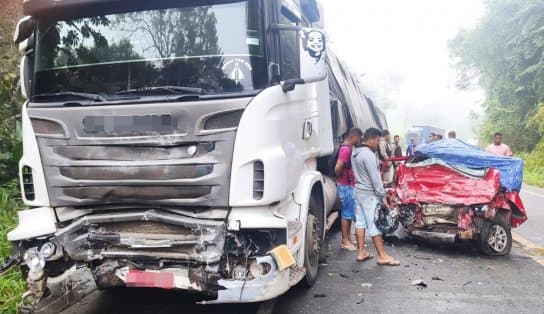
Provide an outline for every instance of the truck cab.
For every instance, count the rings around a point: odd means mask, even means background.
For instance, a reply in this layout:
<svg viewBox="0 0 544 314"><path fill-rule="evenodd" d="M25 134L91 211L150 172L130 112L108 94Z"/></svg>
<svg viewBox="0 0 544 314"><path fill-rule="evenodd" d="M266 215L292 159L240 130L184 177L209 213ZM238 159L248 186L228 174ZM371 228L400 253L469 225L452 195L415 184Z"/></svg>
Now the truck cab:
<svg viewBox="0 0 544 314"><path fill-rule="evenodd" d="M58 312L95 290L116 287L146 287L184 290L199 295L204 303L257 302L274 298L300 282L310 286L316 281L326 216L335 203L336 189L330 168L334 150L350 127L378 126L374 111L351 74L329 50L324 36L322 11L314 0L181 1L105 0L29 0L24 2L25 17L18 23L14 38L23 54L21 62L21 87L27 100L22 107L23 156L20 162L21 192L28 209L19 212L19 225L7 235L13 246L13 261L20 265L28 286L20 309L27 312Z"/></svg>
<svg viewBox="0 0 544 314"><path fill-rule="evenodd" d="M26 17L19 22L14 38L22 53L21 82L26 101L22 110L24 153L20 163L21 192L28 209L19 212L19 225L7 235L13 246L13 255L24 271L28 290L23 297L22 309L26 311L58 312L94 290L118 286L188 290L202 296L202 303L255 302L276 297L301 280L310 286L316 280L320 245L324 236L326 208L331 208L335 192L326 194L325 175L317 169L318 159L331 154L334 148L326 60L326 46L319 6L312 0L185 1L31 0L23 2Z"/></svg>

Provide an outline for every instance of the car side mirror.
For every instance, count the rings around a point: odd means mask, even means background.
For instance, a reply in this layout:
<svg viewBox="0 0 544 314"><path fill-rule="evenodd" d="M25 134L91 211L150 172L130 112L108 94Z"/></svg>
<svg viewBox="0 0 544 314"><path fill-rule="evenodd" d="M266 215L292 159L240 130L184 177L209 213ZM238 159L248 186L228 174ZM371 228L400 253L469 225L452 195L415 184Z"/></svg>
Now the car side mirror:
<svg viewBox="0 0 544 314"><path fill-rule="evenodd" d="M327 77L326 54L326 38L324 33L320 30L309 28L301 28L298 32L299 36L300 46L300 78L289 79L283 82L282 86L282 90L286 92L294 90L296 85L304 84L322 81Z"/></svg>

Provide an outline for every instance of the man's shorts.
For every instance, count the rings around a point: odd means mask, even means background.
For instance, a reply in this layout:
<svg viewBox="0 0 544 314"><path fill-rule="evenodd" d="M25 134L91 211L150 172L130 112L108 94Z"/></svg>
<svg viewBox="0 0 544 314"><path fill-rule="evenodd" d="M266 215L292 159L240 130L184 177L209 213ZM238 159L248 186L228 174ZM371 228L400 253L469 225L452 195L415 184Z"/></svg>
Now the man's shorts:
<svg viewBox="0 0 544 314"><path fill-rule="evenodd" d="M341 210L341 218L352 221L355 220L355 208L354 187L348 186L338 184L337 189L340 201L342 205Z"/></svg>
<svg viewBox="0 0 544 314"><path fill-rule="evenodd" d="M356 190L354 193L356 201L356 228L361 229L368 229L368 234L372 237L381 235L380 231L377 227L375 223L375 219L376 215L377 205L380 201L378 197L366 195L359 193L358 194Z"/></svg>

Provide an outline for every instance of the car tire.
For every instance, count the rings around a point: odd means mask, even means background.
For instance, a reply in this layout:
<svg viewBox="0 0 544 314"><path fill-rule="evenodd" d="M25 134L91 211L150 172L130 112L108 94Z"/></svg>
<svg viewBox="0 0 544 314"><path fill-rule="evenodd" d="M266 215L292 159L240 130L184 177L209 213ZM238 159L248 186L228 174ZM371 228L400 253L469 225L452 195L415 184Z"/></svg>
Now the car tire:
<svg viewBox="0 0 544 314"><path fill-rule="evenodd" d="M306 270L306 274L303 281L305 286L309 287L313 286L317 278L319 265L321 242L321 231L319 228L318 218L314 215L314 211L323 210L320 209L318 204L312 196L309 205L309 212L307 218L305 238L304 266Z"/></svg>
<svg viewBox="0 0 544 314"><path fill-rule="evenodd" d="M502 213L497 213L493 220L484 222L478 241L480 251L484 254L494 256L502 256L507 255L511 252L512 242L511 225L509 221L508 216Z"/></svg>

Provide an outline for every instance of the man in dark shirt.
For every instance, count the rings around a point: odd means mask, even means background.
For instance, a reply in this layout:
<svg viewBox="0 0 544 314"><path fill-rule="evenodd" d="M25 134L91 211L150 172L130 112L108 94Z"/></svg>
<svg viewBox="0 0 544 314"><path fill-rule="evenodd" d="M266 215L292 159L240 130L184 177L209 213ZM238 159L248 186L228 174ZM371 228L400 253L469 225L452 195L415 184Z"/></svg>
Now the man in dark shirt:
<svg viewBox="0 0 544 314"><path fill-rule="evenodd" d="M403 156L402 151L402 149L400 145L400 137L399 135L395 135L394 138L394 142L392 146L393 154L394 157L401 157Z"/></svg>

